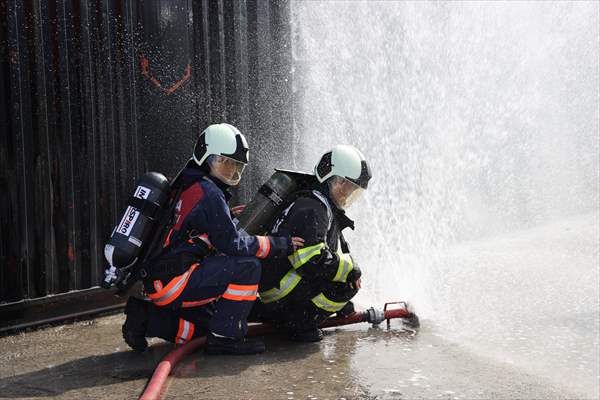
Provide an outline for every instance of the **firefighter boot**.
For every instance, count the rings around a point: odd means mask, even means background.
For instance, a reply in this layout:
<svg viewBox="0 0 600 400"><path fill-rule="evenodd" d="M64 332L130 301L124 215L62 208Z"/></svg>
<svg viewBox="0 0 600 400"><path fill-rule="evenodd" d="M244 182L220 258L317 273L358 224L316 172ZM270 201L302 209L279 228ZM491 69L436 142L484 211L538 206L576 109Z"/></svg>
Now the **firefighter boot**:
<svg viewBox="0 0 600 400"><path fill-rule="evenodd" d="M323 335L322 330L315 327L311 327L311 328L299 330L291 330L287 333L290 340L298 342L317 342L323 340Z"/></svg>
<svg viewBox="0 0 600 400"><path fill-rule="evenodd" d="M205 353L211 355L221 355L225 354L230 355L244 355L259 354L265 352L265 345L262 340L255 338L245 338L237 339L219 336L215 336L211 332L207 337L205 348Z"/></svg>
<svg viewBox="0 0 600 400"><path fill-rule="evenodd" d="M148 303L140 299L133 297L129 297L125 308L126 320L122 328L123 337L126 343L134 350L138 352L143 352L147 346L147 341L145 337L148 320Z"/></svg>

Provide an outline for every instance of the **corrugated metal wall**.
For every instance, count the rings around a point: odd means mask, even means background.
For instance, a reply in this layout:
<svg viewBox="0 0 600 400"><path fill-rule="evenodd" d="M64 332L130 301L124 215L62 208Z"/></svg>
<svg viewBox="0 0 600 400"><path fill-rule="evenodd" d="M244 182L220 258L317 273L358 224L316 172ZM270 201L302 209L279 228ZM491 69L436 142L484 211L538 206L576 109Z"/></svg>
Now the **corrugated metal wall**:
<svg viewBox="0 0 600 400"><path fill-rule="evenodd" d="M266 172L259 167L273 161L268 151L291 142L291 57L288 1L247 0L235 1L210 0L116 1L0 0L0 318L0 327L17 322L29 304L27 300L98 286L104 269L103 244L125 204L137 176L147 170L158 170L172 176L189 157L198 131L211 122L229 121L246 133L254 152L249 174L253 185L247 185L239 195L247 199ZM1 312L10 309L10 316Z"/></svg>

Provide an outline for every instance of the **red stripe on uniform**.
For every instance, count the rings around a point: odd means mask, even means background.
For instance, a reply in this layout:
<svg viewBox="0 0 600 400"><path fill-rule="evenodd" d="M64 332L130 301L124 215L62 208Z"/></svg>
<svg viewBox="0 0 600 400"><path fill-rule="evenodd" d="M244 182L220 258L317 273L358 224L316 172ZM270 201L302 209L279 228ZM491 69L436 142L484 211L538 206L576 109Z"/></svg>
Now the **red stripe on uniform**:
<svg viewBox="0 0 600 400"><path fill-rule="evenodd" d="M228 287L229 288L233 290L247 290L249 291L258 290L258 284L254 285L243 285L233 284L229 284Z"/></svg>
<svg viewBox="0 0 600 400"><path fill-rule="evenodd" d="M234 301L252 301L256 300L257 296L256 295L250 296L244 296L234 295L227 293L225 293L221 296L225 299L226 299Z"/></svg>
<svg viewBox="0 0 600 400"><path fill-rule="evenodd" d="M185 324L185 320L183 319L179 319L179 328L176 337L176 342L182 337L184 330Z"/></svg>
<svg viewBox="0 0 600 400"><path fill-rule="evenodd" d="M256 257L262 259L267 257L270 251L270 241L268 237L264 236L256 236L257 239L259 244L259 247L256 253Z"/></svg>
<svg viewBox="0 0 600 400"><path fill-rule="evenodd" d="M216 300L221 296L216 296L218 297L214 297L202 300L196 301L186 302L182 302L182 308L189 308L198 307L207 304Z"/></svg>

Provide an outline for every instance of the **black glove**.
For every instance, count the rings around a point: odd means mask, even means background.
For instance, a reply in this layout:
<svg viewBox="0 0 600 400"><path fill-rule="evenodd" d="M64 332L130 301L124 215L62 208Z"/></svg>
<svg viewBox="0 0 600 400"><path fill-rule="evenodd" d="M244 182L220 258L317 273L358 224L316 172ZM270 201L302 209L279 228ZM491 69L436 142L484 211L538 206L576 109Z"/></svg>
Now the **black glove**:
<svg viewBox="0 0 600 400"><path fill-rule="evenodd" d="M286 257L294 252L293 247L292 241L290 236L270 236L266 237L271 241L272 246L271 247L271 253L270 253L272 257Z"/></svg>
<svg viewBox="0 0 600 400"><path fill-rule="evenodd" d="M355 282L359 279L361 278L362 273L359 267L354 263L353 269L349 272L347 277L346 282L351 283Z"/></svg>
<svg viewBox="0 0 600 400"><path fill-rule="evenodd" d="M286 239L288 248L287 249L287 256L288 256L292 254L299 249L294 249L294 247L291 236L290 237L289 235L284 238Z"/></svg>

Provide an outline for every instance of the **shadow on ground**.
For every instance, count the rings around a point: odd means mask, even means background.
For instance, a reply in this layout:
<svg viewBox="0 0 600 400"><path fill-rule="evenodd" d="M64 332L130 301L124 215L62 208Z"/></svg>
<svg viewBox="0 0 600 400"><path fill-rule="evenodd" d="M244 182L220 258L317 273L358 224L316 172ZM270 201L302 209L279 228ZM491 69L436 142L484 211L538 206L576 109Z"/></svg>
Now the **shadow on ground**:
<svg viewBox="0 0 600 400"><path fill-rule="evenodd" d="M18 375L0 378L0 398L45 397L54 397L63 395L68 392L76 397L78 393L92 393L107 392L114 396L116 392L101 388L121 383L136 386L141 393L146 382L151 376L157 364L174 346L167 343L156 343L141 354L130 351L123 351L102 355L95 355L73 360L57 365ZM284 362L292 362L319 351L319 345L314 343L304 344L293 343L274 337L267 338L268 352L264 355L239 357L233 356L205 356L202 351L187 358L176 368L173 375L179 378L200 378L227 377L240 375L249 367L259 364L264 366ZM130 395L136 389L127 390ZM283 352L282 343L287 344ZM139 382L133 385L133 381L143 381L144 383ZM119 392L126 397L125 392Z"/></svg>
<svg viewBox="0 0 600 400"><path fill-rule="evenodd" d="M62 364L23 374L0 379L0 397L16 398L25 397L36 397L57 396L69 391L86 388L111 385L116 383L149 378L152 373L157 362L174 347L168 344L160 344L151 347L148 351L142 354L127 351L103 355L91 356L66 362Z"/></svg>

